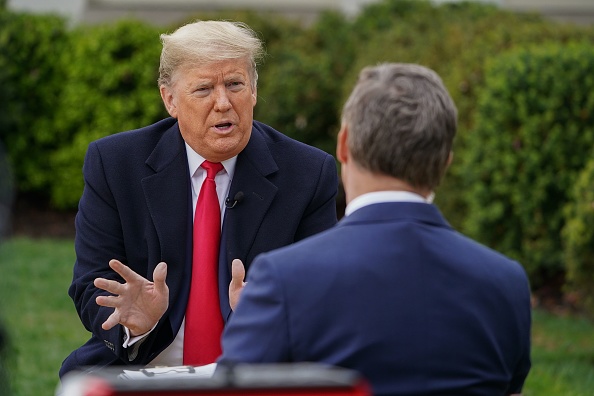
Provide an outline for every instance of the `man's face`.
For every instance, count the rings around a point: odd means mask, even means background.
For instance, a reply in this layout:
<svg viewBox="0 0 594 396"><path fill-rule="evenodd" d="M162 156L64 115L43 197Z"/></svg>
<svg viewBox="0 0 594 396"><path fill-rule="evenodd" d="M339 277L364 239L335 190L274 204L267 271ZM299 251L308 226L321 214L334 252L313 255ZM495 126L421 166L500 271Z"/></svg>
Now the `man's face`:
<svg viewBox="0 0 594 396"><path fill-rule="evenodd" d="M252 88L247 59L233 59L214 62L206 65L184 67L174 74L171 87L160 86L161 96L170 115L178 120L180 131L186 143L205 159L214 162L219 162L235 156L245 148L251 135L253 116L253 109L257 100L256 90Z"/></svg>

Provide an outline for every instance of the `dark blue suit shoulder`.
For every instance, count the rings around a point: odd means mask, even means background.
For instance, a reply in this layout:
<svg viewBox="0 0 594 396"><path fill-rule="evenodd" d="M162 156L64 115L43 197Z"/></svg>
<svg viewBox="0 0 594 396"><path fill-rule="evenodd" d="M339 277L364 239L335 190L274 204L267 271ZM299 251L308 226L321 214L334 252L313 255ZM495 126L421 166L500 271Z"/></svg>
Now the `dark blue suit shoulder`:
<svg viewBox="0 0 594 396"><path fill-rule="evenodd" d="M129 150L129 145L140 143L143 145L154 146L160 139L165 131L169 130L178 121L175 119L170 117L159 121L151 125L136 129L119 132L103 137L93 142L101 147L105 147L109 149L121 150L122 149Z"/></svg>

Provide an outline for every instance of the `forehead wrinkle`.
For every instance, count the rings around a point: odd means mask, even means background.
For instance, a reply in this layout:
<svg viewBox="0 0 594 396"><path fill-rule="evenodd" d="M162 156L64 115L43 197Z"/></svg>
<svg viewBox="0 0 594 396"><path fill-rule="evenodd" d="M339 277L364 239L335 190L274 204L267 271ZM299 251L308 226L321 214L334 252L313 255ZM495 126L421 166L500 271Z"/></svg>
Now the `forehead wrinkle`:
<svg viewBox="0 0 594 396"><path fill-rule="evenodd" d="M197 67L195 68L187 69L187 75L191 78L198 80L206 80L210 81L217 80L222 80L231 79L239 77L244 78L249 78L249 73L241 68L234 68L231 70L219 69L213 72L205 72L203 67ZM200 70L197 72L193 74L192 70Z"/></svg>

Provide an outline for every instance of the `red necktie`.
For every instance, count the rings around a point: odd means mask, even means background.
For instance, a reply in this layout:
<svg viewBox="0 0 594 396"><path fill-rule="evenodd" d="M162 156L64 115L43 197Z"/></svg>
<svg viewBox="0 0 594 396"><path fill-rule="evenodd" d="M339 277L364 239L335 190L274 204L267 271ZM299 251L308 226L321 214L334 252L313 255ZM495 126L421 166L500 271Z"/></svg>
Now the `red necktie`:
<svg viewBox="0 0 594 396"><path fill-rule="evenodd" d="M205 160L201 166L206 169L207 175L201 188L197 202L193 227L193 259L190 292L186 311L183 360L183 364L197 366L212 363L218 358L221 353L220 339L223 328L223 321L219 304L218 281L218 259L220 239L221 221L220 207L216 191L215 176L223 167L221 163L213 163Z"/></svg>

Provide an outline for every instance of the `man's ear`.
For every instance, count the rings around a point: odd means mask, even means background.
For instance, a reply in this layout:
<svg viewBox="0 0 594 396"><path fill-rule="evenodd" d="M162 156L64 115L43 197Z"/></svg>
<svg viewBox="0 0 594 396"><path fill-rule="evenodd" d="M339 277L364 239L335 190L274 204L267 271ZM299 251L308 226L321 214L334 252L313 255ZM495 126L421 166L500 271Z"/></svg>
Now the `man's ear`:
<svg viewBox="0 0 594 396"><path fill-rule="evenodd" d="M257 103L257 87L253 87L252 92L252 99L253 105L251 106L255 107Z"/></svg>
<svg viewBox="0 0 594 396"><path fill-rule="evenodd" d="M348 127L343 123L340 130L338 134L337 141L336 155L338 160L343 164L348 162L349 155L348 146Z"/></svg>
<svg viewBox="0 0 594 396"><path fill-rule="evenodd" d="M173 118L177 118L177 109L175 103L174 96L172 90L168 87L164 85L160 85L160 91L161 97L167 111Z"/></svg>
<svg viewBox="0 0 594 396"><path fill-rule="evenodd" d="M447 161L446 166L446 170L450 166L453 160L454 155L453 151L450 151Z"/></svg>

